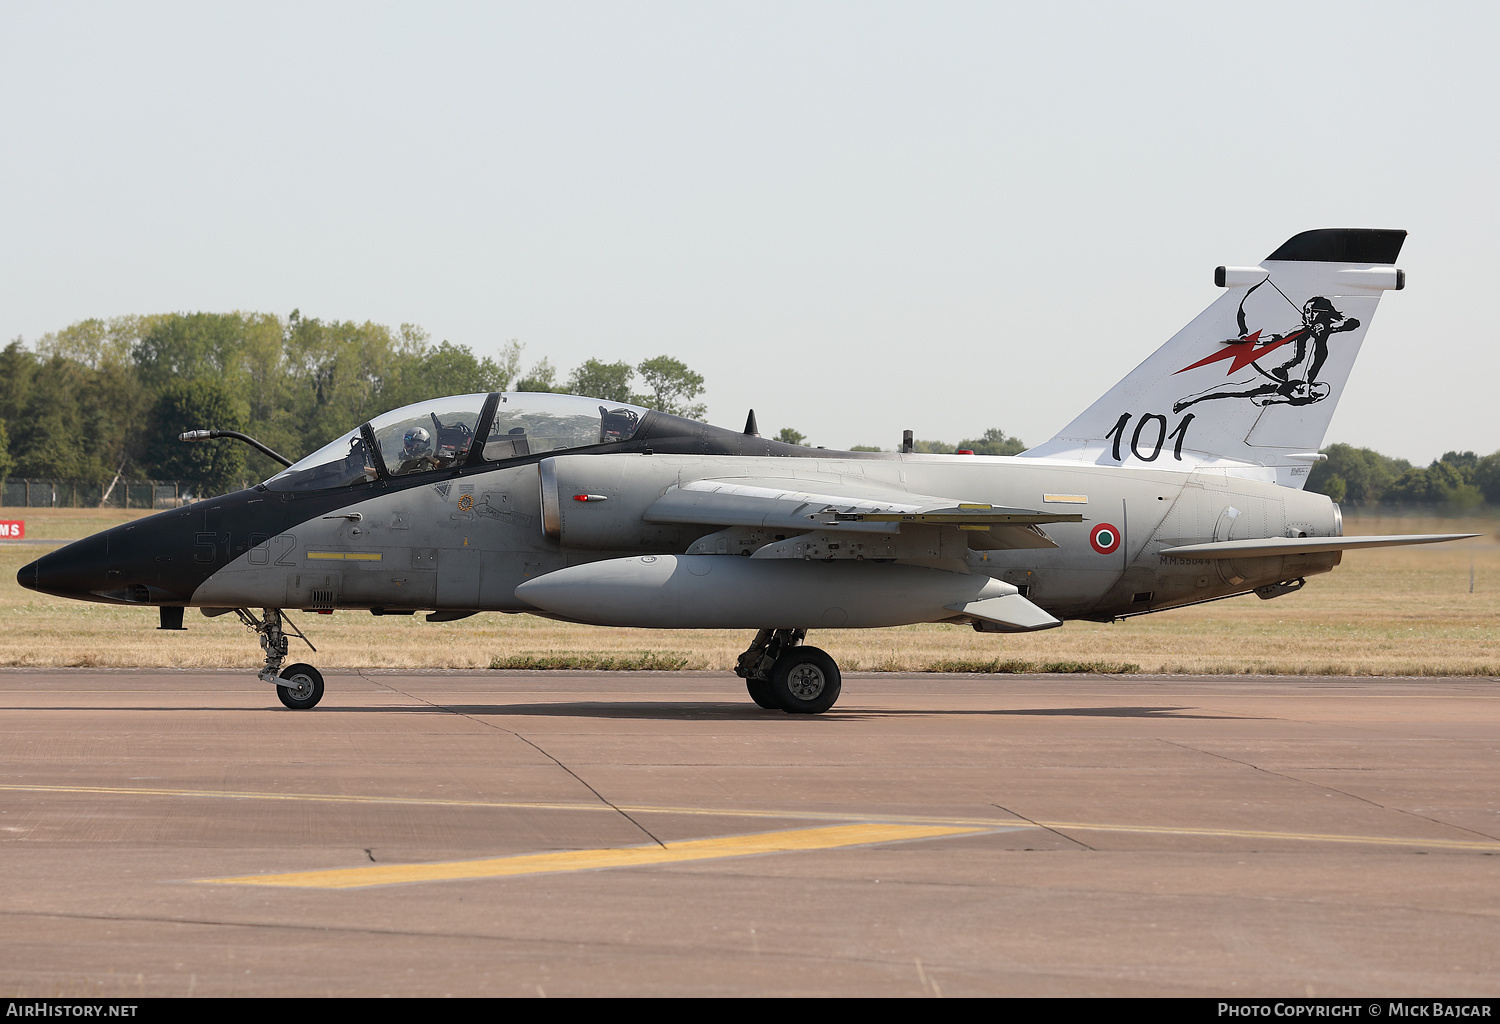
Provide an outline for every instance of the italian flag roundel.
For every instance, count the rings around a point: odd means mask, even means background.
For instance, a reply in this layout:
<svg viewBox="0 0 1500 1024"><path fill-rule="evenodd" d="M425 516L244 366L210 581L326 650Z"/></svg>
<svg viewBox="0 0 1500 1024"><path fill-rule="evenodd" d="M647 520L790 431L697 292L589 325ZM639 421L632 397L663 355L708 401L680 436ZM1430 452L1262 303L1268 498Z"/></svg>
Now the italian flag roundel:
<svg viewBox="0 0 1500 1024"><path fill-rule="evenodd" d="M1090 537L1090 542L1095 551L1101 554L1109 554L1114 552L1119 546L1121 539L1119 530L1110 523L1100 523L1091 530Z"/></svg>

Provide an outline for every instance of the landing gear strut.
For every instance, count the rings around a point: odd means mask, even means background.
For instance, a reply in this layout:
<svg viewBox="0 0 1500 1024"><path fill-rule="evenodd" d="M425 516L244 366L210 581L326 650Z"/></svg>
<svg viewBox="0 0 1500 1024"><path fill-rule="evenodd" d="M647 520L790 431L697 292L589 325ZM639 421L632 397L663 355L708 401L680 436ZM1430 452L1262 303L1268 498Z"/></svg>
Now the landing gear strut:
<svg viewBox="0 0 1500 1024"><path fill-rule="evenodd" d="M283 623L315 653L317 649L280 609L265 608L261 619L246 609L235 609L235 613L248 628L259 636L261 646L266 656L265 665L258 675L261 681L275 684L281 702L290 709L307 710L317 705L324 694L324 681L320 673L310 665L300 663L282 668L288 653L289 642Z"/></svg>
<svg viewBox="0 0 1500 1024"><path fill-rule="evenodd" d="M751 699L762 708L779 709L791 714L819 714L832 707L841 692L841 675L835 661L821 649L801 645L806 635L806 629L762 629L738 660L735 673L745 679Z"/></svg>

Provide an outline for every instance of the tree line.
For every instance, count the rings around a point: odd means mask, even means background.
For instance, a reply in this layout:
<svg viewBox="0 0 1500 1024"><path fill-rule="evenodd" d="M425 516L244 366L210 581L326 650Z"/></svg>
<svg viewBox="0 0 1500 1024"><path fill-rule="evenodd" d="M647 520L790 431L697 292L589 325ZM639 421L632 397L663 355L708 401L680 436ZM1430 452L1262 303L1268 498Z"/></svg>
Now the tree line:
<svg viewBox="0 0 1500 1024"><path fill-rule="evenodd" d="M1028 446L1018 438L1006 435L1000 428L990 428L977 438L963 440L955 444L934 440L913 440L912 450L919 453L952 454L963 452L979 455L1013 456L1025 451ZM795 428L784 427L775 436L775 440L798 445L809 445L808 438ZM876 452L897 449L884 449L878 446L864 445L853 445L847 450L859 452Z"/></svg>
<svg viewBox="0 0 1500 1024"><path fill-rule="evenodd" d="M1414 506L1441 507L1457 511L1475 510L1484 505L1500 508L1500 451L1481 457L1472 451L1449 451L1426 467L1414 466L1406 460L1388 457L1371 449L1336 443L1323 449L1327 460L1312 467L1306 489L1326 494L1335 501L1356 506Z"/></svg>
<svg viewBox="0 0 1500 1024"><path fill-rule="evenodd" d="M583 394L704 420L704 377L666 354L636 363L590 358L564 376L544 357L523 371L521 343L510 340L495 357L479 357L468 346L432 340L419 326L317 320L294 311L286 317L261 313L182 313L84 320L42 337L29 347L19 338L0 350L0 478L69 479L106 486L119 479L146 478L188 480L210 494L274 474L280 465L244 446L232 443L182 444L177 434L205 427L243 431L295 460L383 411L435 397L502 390ZM1418 506L1465 510L1500 506L1500 454L1449 451L1426 468L1346 443L1325 447L1327 460L1312 467L1307 488L1353 506ZM917 439L912 447L918 452L1016 455L1028 447L1019 439L994 428L956 443ZM808 445L809 439L793 427L782 427L776 440ZM877 446L855 445L854 451L880 451Z"/></svg>

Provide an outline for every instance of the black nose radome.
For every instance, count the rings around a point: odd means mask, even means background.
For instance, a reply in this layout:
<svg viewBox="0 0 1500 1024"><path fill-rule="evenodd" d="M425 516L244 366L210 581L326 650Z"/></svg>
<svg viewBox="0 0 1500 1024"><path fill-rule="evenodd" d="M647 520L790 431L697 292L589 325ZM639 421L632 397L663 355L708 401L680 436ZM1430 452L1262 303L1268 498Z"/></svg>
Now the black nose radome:
<svg viewBox="0 0 1500 1024"><path fill-rule="evenodd" d="M106 585L106 543L98 535L74 543L44 555L21 569L17 576L18 583L26 588L55 596L86 600L97 600L96 592Z"/></svg>

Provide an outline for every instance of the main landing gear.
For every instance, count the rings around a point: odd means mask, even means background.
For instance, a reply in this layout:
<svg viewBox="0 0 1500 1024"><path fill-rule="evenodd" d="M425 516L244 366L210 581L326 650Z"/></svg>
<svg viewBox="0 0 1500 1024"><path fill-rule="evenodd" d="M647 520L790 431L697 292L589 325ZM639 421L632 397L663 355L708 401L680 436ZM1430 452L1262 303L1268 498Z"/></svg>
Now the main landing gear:
<svg viewBox="0 0 1500 1024"><path fill-rule="evenodd" d="M756 704L765 709L779 709L791 714L820 714L833 706L841 692L841 675L835 661L821 649L801 645L806 635L806 629L760 629L750 647L737 659L736 674L746 679L747 691Z"/></svg>
<svg viewBox="0 0 1500 1024"><path fill-rule="evenodd" d="M266 655L266 662L259 674L260 681L276 684L279 699L287 707L294 710L308 710L317 705L324 695L324 677L313 667L302 662L282 668L288 653L289 641L283 623L315 653L316 649L311 643L280 609L268 608L263 610L263 618L258 618L247 609L235 609L235 613L245 625L259 636L260 644Z"/></svg>

